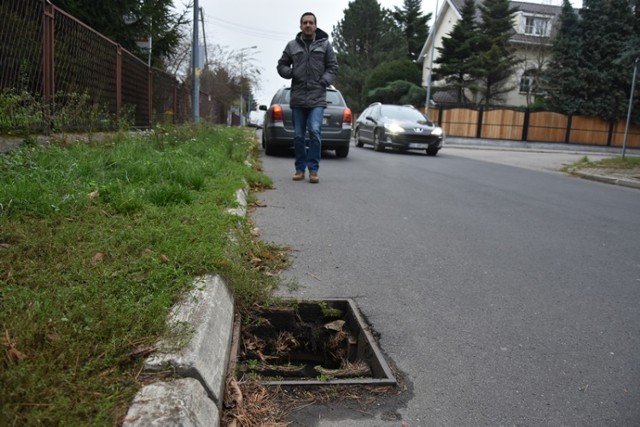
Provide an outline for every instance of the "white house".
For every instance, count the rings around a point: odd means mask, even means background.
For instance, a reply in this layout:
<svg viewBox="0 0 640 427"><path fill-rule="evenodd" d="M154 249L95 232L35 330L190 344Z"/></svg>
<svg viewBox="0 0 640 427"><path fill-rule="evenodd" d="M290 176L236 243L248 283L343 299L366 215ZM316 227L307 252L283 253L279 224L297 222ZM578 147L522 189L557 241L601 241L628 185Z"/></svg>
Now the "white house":
<svg viewBox="0 0 640 427"><path fill-rule="evenodd" d="M544 0L539 3L533 3L514 1L510 1L510 5L519 9L515 16L514 23L514 33L511 37L511 41L516 49L516 57L520 59L519 65L515 68L512 80L508 85L514 87L505 97L504 105L526 106L534 101L537 88L536 82L534 77L538 70L545 68L550 56L551 39L556 34L558 18L562 10L561 6L553 5ZM437 65L432 61L439 56L437 48L442 46L442 38L449 35L457 22L461 20L461 12L464 5L464 0L442 0L430 33L422 49L418 59L423 65L423 86L427 87L430 81L432 98L435 102L453 102L451 95L444 91L436 92L438 85L444 82L431 81L431 67ZM467 93L468 98L473 102L478 101L473 98L473 94ZM480 19L480 11L476 8L476 19ZM476 0L476 6L482 1Z"/></svg>

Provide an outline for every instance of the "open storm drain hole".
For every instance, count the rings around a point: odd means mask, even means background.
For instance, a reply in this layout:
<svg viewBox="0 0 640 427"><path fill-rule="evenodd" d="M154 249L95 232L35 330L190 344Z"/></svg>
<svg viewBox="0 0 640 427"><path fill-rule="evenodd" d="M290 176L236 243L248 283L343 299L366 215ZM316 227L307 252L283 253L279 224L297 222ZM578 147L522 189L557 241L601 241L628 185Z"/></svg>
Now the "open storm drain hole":
<svg viewBox="0 0 640 427"><path fill-rule="evenodd" d="M396 381L361 314L351 299L329 299L327 300L289 302L277 307L263 309L249 322L243 322L236 334L237 355L235 369L237 378L254 379L266 384L282 385L362 384L395 385Z"/></svg>

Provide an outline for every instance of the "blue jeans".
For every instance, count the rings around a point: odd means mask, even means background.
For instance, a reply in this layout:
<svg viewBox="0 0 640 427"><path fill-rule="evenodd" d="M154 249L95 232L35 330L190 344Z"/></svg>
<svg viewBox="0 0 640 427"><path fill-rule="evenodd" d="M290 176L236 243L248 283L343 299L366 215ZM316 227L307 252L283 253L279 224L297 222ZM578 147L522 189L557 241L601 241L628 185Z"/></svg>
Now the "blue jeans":
<svg viewBox="0 0 640 427"><path fill-rule="evenodd" d="M312 108L292 108L292 116L294 128L295 170L304 172L308 167L310 172L317 172L319 168L319 164L321 155L321 131L324 111L324 107L314 107ZM308 130L310 138L308 149L306 148L305 135Z"/></svg>

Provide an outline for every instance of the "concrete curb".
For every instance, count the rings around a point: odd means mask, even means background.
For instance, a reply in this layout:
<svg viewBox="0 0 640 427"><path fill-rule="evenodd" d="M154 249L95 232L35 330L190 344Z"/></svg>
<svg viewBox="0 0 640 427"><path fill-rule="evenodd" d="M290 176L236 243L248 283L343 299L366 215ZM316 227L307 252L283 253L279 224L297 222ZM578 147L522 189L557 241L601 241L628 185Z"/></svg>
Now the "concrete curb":
<svg viewBox="0 0 640 427"><path fill-rule="evenodd" d="M205 391L196 379L187 378L168 382L161 382L145 386L136 396L123 423L123 427L156 426L204 426L219 425L220 421L219 410L213 401L209 399Z"/></svg>
<svg viewBox="0 0 640 427"><path fill-rule="evenodd" d="M123 423L124 427L134 427L170 425L191 426L195 427L219 425L224 397L227 370L231 352L235 314L233 296L221 276L205 276L194 282L194 289L173 307L168 320L173 337L164 339L159 345L159 351L144 362L144 370L152 372L171 370L182 378L171 381L161 381L143 387L136 395ZM239 208L226 210L230 215L246 216L246 190L237 190L236 197ZM187 332L186 343L179 339Z"/></svg>
<svg viewBox="0 0 640 427"><path fill-rule="evenodd" d="M175 337L165 339L159 344L160 350L146 361L144 367L146 371L153 372L171 370L183 378L169 382L161 381L143 387L137 394L127 413L123 426L152 426L163 425L204 426L219 425L220 415L222 408L234 316L233 298L224 281L218 276L206 276L195 283L196 287L179 303L173 307L169 321L170 327L175 333ZM186 343L179 341L186 331L189 335Z"/></svg>
<svg viewBox="0 0 640 427"><path fill-rule="evenodd" d="M582 178L605 183L623 186L631 188L640 189L640 183L639 181L616 177L601 175L588 172L579 171L575 171L574 174Z"/></svg>

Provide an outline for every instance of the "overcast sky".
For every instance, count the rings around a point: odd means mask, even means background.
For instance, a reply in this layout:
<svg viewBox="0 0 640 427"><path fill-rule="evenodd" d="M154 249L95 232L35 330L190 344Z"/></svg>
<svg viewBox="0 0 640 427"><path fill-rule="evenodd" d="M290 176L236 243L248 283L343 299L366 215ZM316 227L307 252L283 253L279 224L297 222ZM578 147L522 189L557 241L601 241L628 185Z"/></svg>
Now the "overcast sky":
<svg viewBox="0 0 640 427"><path fill-rule="evenodd" d="M276 90L289 82L277 74L276 65L287 42L295 37L299 29L299 20L302 13L309 11L316 15L319 27L331 36L334 26L343 19L344 11L348 6L349 0L198 0L199 6L203 9L205 24L204 28L208 45L220 45L227 51L234 51L253 46L258 48L245 50L243 66L261 68L259 87L254 92L259 103L268 104ZM435 16L436 2L441 6L445 0L422 0L422 12L426 14L431 13ZM404 0L377 0L382 7L393 10L395 6L402 8ZM561 0L546 0L547 3L559 3Z"/></svg>

